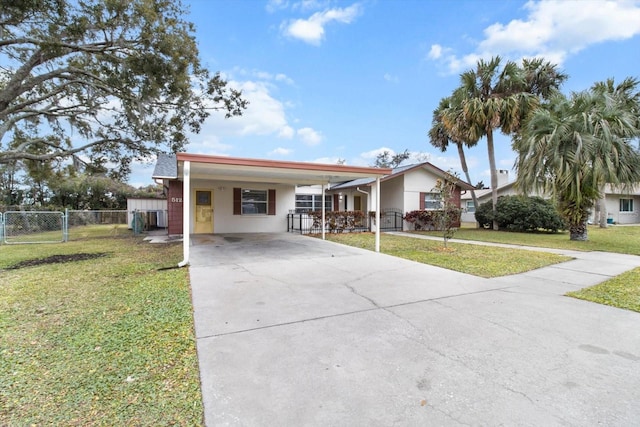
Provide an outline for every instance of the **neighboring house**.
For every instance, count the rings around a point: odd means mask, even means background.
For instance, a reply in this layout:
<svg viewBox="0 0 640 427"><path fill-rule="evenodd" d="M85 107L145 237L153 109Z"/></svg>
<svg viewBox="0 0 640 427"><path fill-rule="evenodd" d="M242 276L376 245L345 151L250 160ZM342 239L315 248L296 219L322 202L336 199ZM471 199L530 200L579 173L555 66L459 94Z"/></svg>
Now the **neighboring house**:
<svg viewBox="0 0 640 427"><path fill-rule="evenodd" d="M380 209L382 213L397 213L401 218L407 211L439 209L441 205L439 198L440 194L435 189L437 180L448 177L448 173L427 162L418 164L405 166L394 169L380 180L381 184ZM370 196L375 186L375 180L368 177L331 186L327 193L332 195L334 208L337 204L336 210L345 211L355 210L370 211L376 210ZM461 193L470 191L473 186L459 179L453 197L457 205L460 201ZM412 229L412 224L400 220L397 227L405 230Z"/></svg>
<svg viewBox="0 0 640 427"><path fill-rule="evenodd" d="M390 173L390 169L265 160L179 153L175 155L159 155L153 175L156 182L162 182L167 196L167 217L168 233L186 236L192 234L262 232L282 232L287 230L287 215L295 210L304 201L297 199L296 190L302 196L306 187L315 186L321 189L338 183L361 178L379 179ZM311 204L313 208L321 208L320 198L316 198L313 190Z"/></svg>
<svg viewBox="0 0 640 427"><path fill-rule="evenodd" d="M606 214L609 223L622 224L640 224L640 185L633 188L619 188L608 184L605 188L605 194ZM462 222L475 222L475 212L470 192L463 192L461 196ZM515 182L508 182L508 171L500 171L499 176L498 197L510 195L516 195L520 194L515 186ZM476 190L476 197L479 204L491 201L492 193L490 189L484 189L482 190ZM589 221L593 223L597 222L596 211L596 206L589 215Z"/></svg>
<svg viewBox="0 0 640 427"><path fill-rule="evenodd" d="M633 188L618 188L609 184L605 186L605 198L606 214L609 222L620 224L636 224L640 223L640 186ZM595 210L589 218L595 223Z"/></svg>

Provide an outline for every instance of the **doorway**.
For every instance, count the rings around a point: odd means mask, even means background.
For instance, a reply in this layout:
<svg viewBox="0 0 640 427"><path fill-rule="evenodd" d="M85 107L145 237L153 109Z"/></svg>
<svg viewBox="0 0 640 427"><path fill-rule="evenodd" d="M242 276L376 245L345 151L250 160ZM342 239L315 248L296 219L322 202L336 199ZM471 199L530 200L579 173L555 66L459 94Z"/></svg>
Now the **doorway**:
<svg viewBox="0 0 640 427"><path fill-rule="evenodd" d="M356 211L360 211L362 210L361 203L361 196L357 195L355 196L354 197L354 205L353 210Z"/></svg>
<svg viewBox="0 0 640 427"><path fill-rule="evenodd" d="M210 190L195 190L195 211L194 234L208 234L213 233L213 192Z"/></svg>

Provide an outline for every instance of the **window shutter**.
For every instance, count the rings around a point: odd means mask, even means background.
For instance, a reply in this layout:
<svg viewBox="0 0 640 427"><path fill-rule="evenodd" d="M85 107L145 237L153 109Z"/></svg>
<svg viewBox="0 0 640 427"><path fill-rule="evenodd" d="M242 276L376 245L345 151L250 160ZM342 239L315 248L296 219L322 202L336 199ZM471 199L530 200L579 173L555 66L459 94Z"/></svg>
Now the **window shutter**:
<svg viewBox="0 0 640 427"><path fill-rule="evenodd" d="M274 189L269 189L268 192L268 210L267 214L270 215L276 215L276 190Z"/></svg>
<svg viewBox="0 0 640 427"><path fill-rule="evenodd" d="M419 204L419 208L420 210L424 210L425 208L425 201L426 193L422 192L420 192L419 195L420 195Z"/></svg>
<svg viewBox="0 0 640 427"><path fill-rule="evenodd" d="M333 194L333 211L339 211L339 195L337 194Z"/></svg>
<svg viewBox="0 0 640 427"><path fill-rule="evenodd" d="M242 207L242 201L241 188L233 188L233 215L241 215Z"/></svg>

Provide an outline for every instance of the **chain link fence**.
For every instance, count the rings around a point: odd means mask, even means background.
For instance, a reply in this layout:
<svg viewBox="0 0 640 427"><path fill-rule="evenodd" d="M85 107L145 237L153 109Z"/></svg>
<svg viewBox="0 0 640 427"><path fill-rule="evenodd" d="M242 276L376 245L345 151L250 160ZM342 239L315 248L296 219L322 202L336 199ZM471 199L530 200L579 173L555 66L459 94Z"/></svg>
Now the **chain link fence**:
<svg viewBox="0 0 640 427"><path fill-rule="evenodd" d="M66 223L64 213L60 212L38 211L8 211L0 215L0 224L2 227L2 241L7 244L18 243L56 243L66 241Z"/></svg>
<svg viewBox="0 0 640 427"><path fill-rule="evenodd" d="M128 224L127 210L72 210L58 211L32 210L26 209L1 211L6 209L0 209L0 243L10 244L29 243L55 243L92 237L108 237L128 235L132 233Z"/></svg>
<svg viewBox="0 0 640 427"><path fill-rule="evenodd" d="M151 211L136 210L129 212L125 210L75 210L55 211L21 209L17 210L8 210L0 206L0 244L37 243L54 243L98 237L112 237L146 233L158 229L166 229L167 210Z"/></svg>

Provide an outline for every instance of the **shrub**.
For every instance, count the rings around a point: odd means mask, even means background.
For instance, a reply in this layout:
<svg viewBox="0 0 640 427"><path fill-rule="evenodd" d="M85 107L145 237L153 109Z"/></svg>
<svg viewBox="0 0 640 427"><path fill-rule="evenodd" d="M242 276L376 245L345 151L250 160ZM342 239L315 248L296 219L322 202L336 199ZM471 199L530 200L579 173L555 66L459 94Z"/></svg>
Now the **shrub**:
<svg viewBox="0 0 640 427"><path fill-rule="evenodd" d="M444 210L415 210L406 213L403 219L414 226L414 230L442 230L441 218L444 214ZM460 210L453 212L449 212L450 218L449 223L453 225L460 225Z"/></svg>
<svg viewBox="0 0 640 427"><path fill-rule="evenodd" d="M565 228L564 222L552 202L539 197L515 196L501 196L496 206L495 219L492 210L492 206L491 202L482 203L476 212L476 220L484 227L491 226L493 219L498 223L499 229L513 231L526 231L545 230L556 232Z"/></svg>
<svg viewBox="0 0 640 427"><path fill-rule="evenodd" d="M346 231L350 231L359 230L366 227L365 214L361 211L325 211L326 229L331 233L340 233ZM322 211L314 211L312 212L308 212L308 215L313 218L313 224L312 228L321 228L322 220Z"/></svg>
<svg viewBox="0 0 640 427"><path fill-rule="evenodd" d="M475 218L481 228L492 228L493 217L492 202L490 201L480 204L477 208L475 214Z"/></svg>

